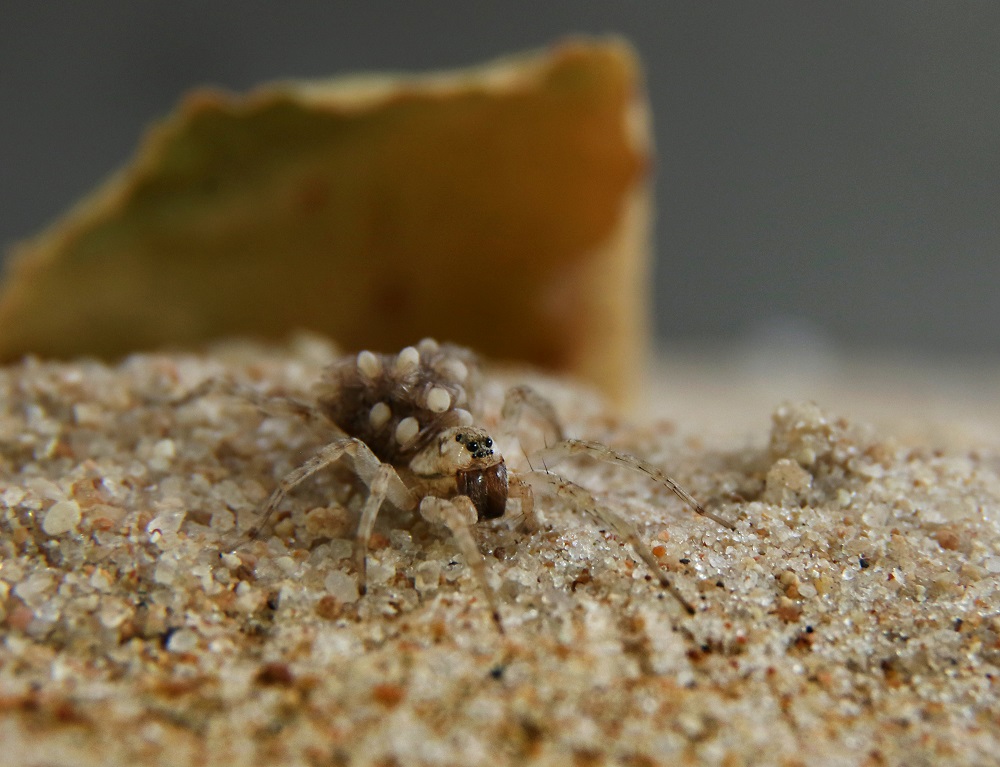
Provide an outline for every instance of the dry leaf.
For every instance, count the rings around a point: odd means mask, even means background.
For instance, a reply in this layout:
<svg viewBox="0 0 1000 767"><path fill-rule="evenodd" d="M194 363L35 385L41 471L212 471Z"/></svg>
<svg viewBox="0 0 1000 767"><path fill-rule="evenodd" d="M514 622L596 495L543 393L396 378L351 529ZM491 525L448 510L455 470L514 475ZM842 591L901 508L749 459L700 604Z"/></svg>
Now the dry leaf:
<svg viewBox="0 0 1000 767"><path fill-rule="evenodd" d="M568 42L543 53L508 59L467 71L411 77L370 77L266 86L244 96L204 90L188 96L176 112L150 131L132 162L41 235L15 248L0 296L0 357L96 355L107 357L166 345L179 346L233 334L277 338L301 327L329 334L345 347L393 350L428 335L469 345L488 355L572 371L617 395L624 392L645 343L650 150L646 107L636 59L626 44L615 40Z"/></svg>

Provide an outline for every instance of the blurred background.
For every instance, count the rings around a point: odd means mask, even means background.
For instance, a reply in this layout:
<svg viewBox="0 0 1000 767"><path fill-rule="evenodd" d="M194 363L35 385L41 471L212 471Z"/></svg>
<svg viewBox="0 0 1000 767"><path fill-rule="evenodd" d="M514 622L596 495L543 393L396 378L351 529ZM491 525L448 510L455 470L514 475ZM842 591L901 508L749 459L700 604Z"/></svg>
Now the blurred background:
<svg viewBox="0 0 1000 767"><path fill-rule="evenodd" d="M569 33L621 33L633 42L645 63L658 147L655 321L658 339L681 349L733 345L825 354L830 350L886 350L919 356L993 358L1000 349L1000 3L847 2L822 4L691 0L664 2L347 2L273 3L262 0L147 2L92 0L86 3L6 3L0 13L0 237L3 247L40 229L130 157L147 123L167 113L186 89L208 83L240 90L270 79L320 77L357 70L422 70L468 65L511 51L543 45Z"/></svg>

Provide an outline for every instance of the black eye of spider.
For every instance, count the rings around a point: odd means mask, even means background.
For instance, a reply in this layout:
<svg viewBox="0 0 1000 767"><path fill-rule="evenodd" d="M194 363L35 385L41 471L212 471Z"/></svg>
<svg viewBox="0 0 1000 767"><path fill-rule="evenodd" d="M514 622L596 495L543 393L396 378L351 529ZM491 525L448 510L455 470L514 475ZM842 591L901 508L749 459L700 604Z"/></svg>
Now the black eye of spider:
<svg viewBox="0 0 1000 767"><path fill-rule="evenodd" d="M474 453L478 450L479 445L476 441L472 441L467 444L467 449Z"/></svg>
<svg viewBox="0 0 1000 767"><path fill-rule="evenodd" d="M487 437L484 441L483 445L487 448L491 448L493 444L493 442L491 438Z"/></svg>
<svg viewBox="0 0 1000 767"><path fill-rule="evenodd" d="M463 436L462 434L458 434L455 436L455 440L460 443L463 442Z"/></svg>

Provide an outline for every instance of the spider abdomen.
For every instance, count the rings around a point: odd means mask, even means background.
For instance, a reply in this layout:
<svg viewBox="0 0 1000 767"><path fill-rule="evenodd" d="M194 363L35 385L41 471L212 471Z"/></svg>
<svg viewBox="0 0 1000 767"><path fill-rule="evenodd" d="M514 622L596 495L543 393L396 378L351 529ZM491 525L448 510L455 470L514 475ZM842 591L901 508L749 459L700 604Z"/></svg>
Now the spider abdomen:
<svg viewBox="0 0 1000 767"><path fill-rule="evenodd" d="M380 460L398 465L405 463L427 444L428 440L445 428L472 422L468 409L478 370L474 355L465 349L426 339L415 346L407 347L397 354L384 354L362 351L355 357L346 357L328 367L318 399L320 408L326 417L347 434L365 442Z"/></svg>

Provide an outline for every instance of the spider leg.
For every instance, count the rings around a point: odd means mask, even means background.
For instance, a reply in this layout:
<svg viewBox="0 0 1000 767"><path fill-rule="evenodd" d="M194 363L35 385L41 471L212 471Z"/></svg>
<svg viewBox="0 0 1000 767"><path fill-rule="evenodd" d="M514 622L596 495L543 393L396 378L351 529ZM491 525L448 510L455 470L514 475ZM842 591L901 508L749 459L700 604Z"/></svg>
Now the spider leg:
<svg viewBox="0 0 1000 767"><path fill-rule="evenodd" d="M527 408L541 423L544 427L546 444L553 444L564 440L564 433L552 403L547 399L529 386L521 385L510 388L506 393L501 413L505 430L509 432L516 431L519 421Z"/></svg>
<svg viewBox="0 0 1000 767"><path fill-rule="evenodd" d="M534 513L534 495L531 486L512 473L508 479L508 499L514 498L519 499L522 520L519 526L530 532L534 532L538 530L537 518Z"/></svg>
<svg viewBox="0 0 1000 767"><path fill-rule="evenodd" d="M356 570L359 576L359 591L362 596L368 591L366 585L367 571L366 563L370 539L378 513L392 486L397 483L409 495L409 500L401 507L412 508L415 504L415 500L403 484L394 468L388 464L379 464L369 484L369 495L363 506L356 534L354 553L354 559Z"/></svg>
<svg viewBox="0 0 1000 767"><path fill-rule="evenodd" d="M282 417L291 415L302 418L308 422L319 422L340 432L316 406L309 402L292 397L285 396L265 395L253 388L227 379L208 378L180 397L168 400L164 403L176 407L184 405L209 395L221 395L239 399L253 405L266 415Z"/></svg>
<svg viewBox="0 0 1000 767"><path fill-rule="evenodd" d="M501 634L505 633L502 624L495 594L489 584L486 574L485 560L471 532L478 519L478 514L471 500L465 496L458 496L450 500L427 496L420 502L419 512L428 522L445 525L452 534L459 549L472 571L485 597L493 620Z"/></svg>
<svg viewBox="0 0 1000 767"><path fill-rule="evenodd" d="M364 442L355 438L341 438L327 445L303 464L285 475L279 482L264 508L259 522L250 532L250 539L257 538L273 513L289 492L304 480L328 467L345 455L351 458L355 472L362 481L372 489L362 513L362 524L368 524L369 533L381 502L387 497L394 505L404 509L413 509L416 505L415 498L396 473L390 466L381 463ZM371 517L366 523L365 512ZM367 510L374 504L373 511Z"/></svg>
<svg viewBox="0 0 1000 767"><path fill-rule="evenodd" d="M668 488L698 514L711 519L729 530L734 530L735 526L730 522L707 510L674 480L652 464L634 456L618 452L600 443L575 439L567 439L554 446L541 450L533 456L548 466L575 455L585 455L597 460L621 466L642 473Z"/></svg>
<svg viewBox="0 0 1000 767"><path fill-rule="evenodd" d="M644 542L635 527L627 519L599 504L591 493L581 486L552 473L544 472L533 472L527 475L529 481L533 483L543 483L576 509L580 509L612 528L636 553L658 579L662 587L672 595L688 614L695 614L695 608L676 588L669 579L655 556Z"/></svg>
<svg viewBox="0 0 1000 767"><path fill-rule="evenodd" d="M252 403L267 416L297 416L310 423L321 423L325 428L332 429L337 433L344 433L335 425L318 409L313 404L293 397L283 396L267 396L259 394L255 390L241 386L238 390L238 396Z"/></svg>

